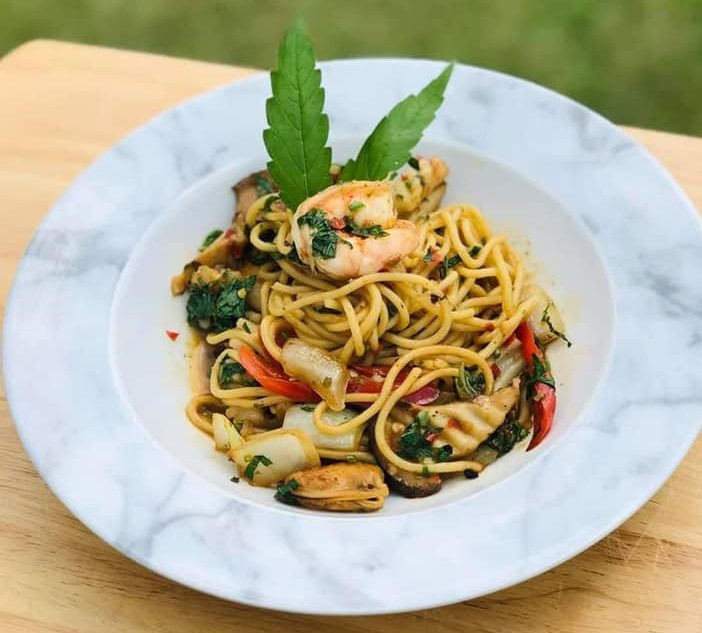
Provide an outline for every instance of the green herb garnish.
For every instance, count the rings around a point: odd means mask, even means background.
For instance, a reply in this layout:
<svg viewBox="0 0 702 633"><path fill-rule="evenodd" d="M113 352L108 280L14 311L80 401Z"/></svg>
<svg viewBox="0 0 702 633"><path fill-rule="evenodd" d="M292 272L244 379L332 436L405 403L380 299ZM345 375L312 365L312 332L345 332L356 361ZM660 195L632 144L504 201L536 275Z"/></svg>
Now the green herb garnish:
<svg viewBox="0 0 702 633"><path fill-rule="evenodd" d="M296 506L300 504L297 499L292 493L299 488L299 483L294 479L290 479L289 481L278 485L274 498L279 501L286 504Z"/></svg>
<svg viewBox="0 0 702 633"><path fill-rule="evenodd" d="M445 257L441 263L439 269L439 274L441 279L444 279L447 275L450 269L456 266L461 261L460 256L456 255L450 257Z"/></svg>
<svg viewBox="0 0 702 633"><path fill-rule="evenodd" d="M219 367L219 383L222 388L229 388L239 381L237 377L245 373L245 368L236 360L230 357L225 357Z"/></svg>
<svg viewBox="0 0 702 633"><path fill-rule="evenodd" d="M362 202L357 200L352 202L348 205L348 209L351 211L356 211L360 209L365 207L365 204Z"/></svg>
<svg viewBox="0 0 702 633"><path fill-rule="evenodd" d="M544 309L541 317L541 321L546 324L550 332L554 335L562 340L566 343L568 347L572 347L572 342L568 339L564 333L558 330L554 327L548 314L548 310L551 305L550 302Z"/></svg>
<svg viewBox="0 0 702 633"><path fill-rule="evenodd" d="M428 249L423 257L423 261L426 263L430 262L432 258L432 253L431 249Z"/></svg>
<svg viewBox="0 0 702 633"><path fill-rule="evenodd" d="M343 313L339 310L335 309L326 307L327 306L319 306L313 309L320 314L328 314L339 315Z"/></svg>
<svg viewBox="0 0 702 633"><path fill-rule="evenodd" d="M344 230L352 234L362 237L370 237L379 238L389 235L382 227L381 225L377 224L367 227L362 227L356 224L350 216L344 216L345 225Z"/></svg>
<svg viewBox="0 0 702 633"><path fill-rule="evenodd" d="M469 254L471 257L475 257L479 254L482 249L482 247L477 245L475 245L470 249Z"/></svg>
<svg viewBox="0 0 702 633"><path fill-rule="evenodd" d="M315 405L311 404L303 404L301 407L302 410L308 412L313 412L315 409Z"/></svg>
<svg viewBox="0 0 702 633"><path fill-rule="evenodd" d="M379 180L387 178L389 174L409 161L411 151L420 140L424 131L433 120L436 112L442 103L445 89L453 69L453 64L449 64L441 73L416 95L410 95L398 104L383 118L363 144L357 158L348 161L340 174L340 181L359 180Z"/></svg>
<svg viewBox="0 0 702 633"><path fill-rule="evenodd" d="M241 327L246 333L250 334L251 332L249 325L244 321L242 321Z"/></svg>
<svg viewBox="0 0 702 633"><path fill-rule="evenodd" d="M497 451L501 456L511 451L514 446L528 435L529 431L513 420L508 420L498 427L485 441L485 445Z"/></svg>
<svg viewBox="0 0 702 633"><path fill-rule="evenodd" d="M485 391L486 384L484 374L476 367L468 369L465 365L461 365L458 375L454 380L455 388L460 399L465 400L471 400L477 396L483 394Z"/></svg>
<svg viewBox="0 0 702 633"><path fill-rule="evenodd" d="M439 448L433 448L429 437L439 432L438 430L431 426L429 416L426 411L421 411L405 429L399 439L397 454L406 459L415 460L431 459L436 462L449 460L452 451L451 447L444 446Z"/></svg>
<svg viewBox="0 0 702 633"><path fill-rule="evenodd" d="M407 162L409 166L418 171L419 171L420 167L419 162L417 158L411 155Z"/></svg>
<svg viewBox="0 0 702 633"><path fill-rule="evenodd" d="M263 466L270 466L273 462L269 458L264 455L254 455L248 463L244 471L244 476L252 481L256 473L256 469L258 468L259 464L263 464Z"/></svg>
<svg viewBox="0 0 702 633"><path fill-rule="evenodd" d="M272 205L280 200L280 196L276 195L269 195L266 199L263 206L263 214L270 212L272 209Z"/></svg>
<svg viewBox="0 0 702 633"><path fill-rule="evenodd" d="M199 248L199 252L204 251L208 247L221 235L222 235L223 231L219 229L216 229L209 232L204 239Z"/></svg>
<svg viewBox="0 0 702 633"><path fill-rule="evenodd" d="M237 319L244 316L246 309L245 299L247 294L253 287L255 283L255 277L251 276L243 280L235 278L221 286L219 284L197 285L191 287L186 306L189 322L194 326L204 331L222 331L226 329L235 327Z"/></svg>
<svg viewBox="0 0 702 633"><path fill-rule="evenodd" d="M533 369L531 373L525 377L525 385L527 388L527 393L531 399L535 393L535 386L537 383L541 383L555 389L555 382L550 371L550 366L545 357L542 361L536 354L532 354L533 365Z"/></svg>
<svg viewBox="0 0 702 633"><path fill-rule="evenodd" d="M350 246L350 244L344 240L340 240L337 234L331 227L327 216L322 210L316 209L312 209L297 220L299 226L309 226L312 232L312 246L313 256L328 259L335 257L336 253L337 245L340 241Z"/></svg>
<svg viewBox="0 0 702 633"><path fill-rule="evenodd" d="M287 33L278 51L278 68L270 74L272 95L266 102L266 114L269 127L263 133L264 142L271 160L267 164L268 169L280 190L280 196L289 208L296 209L301 202L330 185L331 149L325 145L328 139L329 125L328 117L323 113L324 91L321 86L321 72L316 68L313 46L299 21Z"/></svg>
<svg viewBox="0 0 702 633"><path fill-rule="evenodd" d="M259 172L254 175L256 190L257 188L257 194L259 198L267 194L274 193L275 189L272 181L261 173Z"/></svg>

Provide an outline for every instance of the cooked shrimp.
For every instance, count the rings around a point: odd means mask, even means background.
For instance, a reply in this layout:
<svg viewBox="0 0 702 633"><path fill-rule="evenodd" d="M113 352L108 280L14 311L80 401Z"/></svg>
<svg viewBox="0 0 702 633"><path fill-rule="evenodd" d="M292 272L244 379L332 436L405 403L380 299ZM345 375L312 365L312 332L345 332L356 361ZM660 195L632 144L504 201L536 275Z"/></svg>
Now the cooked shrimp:
<svg viewBox="0 0 702 633"><path fill-rule="evenodd" d="M398 219L393 204L392 183L388 181L353 181L331 186L303 202L295 213L292 225L292 234L299 257L313 269L321 272L334 279L343 280L377 272L394 264L417 248L419 244L418 228L410 221ZM327 226L319 226L319 222L302 220L311 212L323 212ZM327 246L331 245L327 252L322 252L322 242Z"/></svg>
<svg viewBox="0 0 702 633"><path fill-rule="evenodd" d="M436 157L428 158L419 157L418 161L419 169L413 169L402 173L399 179L395 180L393 190L395 206L398 213L406 215L415 212L425 203L429 203L434 208L427 208L426 212L431 212L438 207L445 188L444 182L448 173L448 168L445 162Z"/></svg>

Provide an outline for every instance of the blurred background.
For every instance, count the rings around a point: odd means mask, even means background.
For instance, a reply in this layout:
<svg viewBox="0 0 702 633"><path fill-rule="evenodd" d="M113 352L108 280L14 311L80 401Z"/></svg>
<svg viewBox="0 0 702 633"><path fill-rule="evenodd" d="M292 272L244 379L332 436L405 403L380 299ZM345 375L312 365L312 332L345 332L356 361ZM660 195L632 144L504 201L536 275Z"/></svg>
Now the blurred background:
<svg viewBox="0 0 702 633"><path fill-rule="evenodd" d="M204 60L268 68L274 65L277 43L294 15L303 15L320 59L360 56L409 56L451 59L503 71L538 82L570 96L620 123L702 136L702 0L460 0L351 0L347 1L291 0L0 0L0 55L33 38L51 38L190 57Z"/></svg>

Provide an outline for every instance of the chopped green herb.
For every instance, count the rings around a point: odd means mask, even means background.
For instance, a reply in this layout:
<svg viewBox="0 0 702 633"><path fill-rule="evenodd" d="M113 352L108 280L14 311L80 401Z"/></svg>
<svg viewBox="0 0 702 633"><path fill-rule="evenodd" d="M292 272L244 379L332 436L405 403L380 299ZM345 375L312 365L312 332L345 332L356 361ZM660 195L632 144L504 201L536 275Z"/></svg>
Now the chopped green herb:
<svg viewBox="0 0 702 633"><path fill-rule="evenodd" d="M435 461L440 462L444 462L449 460L453 452L452 445L447 444L434 450L434 457Z"/></svg>
<svg viewBox="0 0 702 633"><path fill-rule="evenodd" d="M289 481L278 485L274 497L277 500L288 505L298 506L299 503L293 492L299 488L299 482L294 479L290 479Z"/></svg>
<svg viewBox="0 0 702 633"><path fill-rule="evenodd" d="M444 279L447 275L450 269L456 266L461 261L460 256L456 255L450 257L445 257L441 263L439 269L439 274L441 279Z"/></svg>
<svg viewBox="0 0 702 633"><path fill-rule="evenodd" d="M247 322L246 321L242 321L241 327L246 333L250 334L251 332L250 328Z"/></svg>
<svg viewBox="0 0 702 633"><path fill-rule="evenodd" d="M348 209L351 211L356 211L360 209L365 207L365 204L362 202L357 200L352 202L348 205Z"/></svg>
<svg viewBox="0 0 702 633"><path fill-rule="evenodd" d="M422 470L422 476L427 477L431 475L431 473L429 468L427 465L423 465Z"/></svg>
<svg viewBox="0 0 702 633"><path fill-rule="evenodd" d="M323 387L328 388L330 388L332 383L332 381L331 377L328 376L324 378L322 382Z"/></svg>
<svg viewBox="0 0 702 633"><path fill-rule="evenodd" d="M501 348L496 348L494 352L493 353L493 358L496 360L500 358L502 354L502 352Z"/></svg>
<svg viewBox="0 0 702 633"><path fill-rule="evenodd" d="M255 284L255 277L251 276L243 280L235 278L220 287L219 284L197 285L191 287L186 306L189 322L194 326L204 331L222 331L235 326L237 319L244 316L246 309L245 299L247 294Z"/></svg>
<svg viewBox="0 0 702 633"><path fill-rule="evenodd" d="M303 404L301 407L302 410L308 412L313 412L315 409L315 405L311 404Z"/></svg>
<svg viewBox="0 0 702 633"><path fill-rule="evenodd" d="M418 171L420 168L419 162L417 158L413 156L410 156L410 157L407 162L408 162L409 166Z"/></svg>
<svg viewBox="0 0 702 633"><path fill-rule="evenodd" d="M386 305L389 317L392 317L398 313L398 310L396 306L392 303L386 303Z"/></svg>
<svg viewBox="0 0 702 633"><path fill-rule="evenodd" d="M411 151L420 140L425 129L433 120L436 112L442 103L445 89L454 67L451 63L432 81L416 95L410 95L394 107L379 123L364 143L356 159L347 162L340 175L340 181L359 180L378 180L386 178L390 173L409 161Z"/></svg>
<svg viewBox="0 0 702 633"><path fill-rule="evenodd" d="M219 386L226 389L233 386L237 382L239 382L236 377L245 373L245 368L237 361L230 357L225 357L219 367Z"/></svg>
<svg viewBox="0 0 702 633"><path fill-rule="evenodd" d="M438 430L431 426L429 416L426 411L421 411L405 429L399 439L398 446L398 455L406 459L415 460L431 459L436 462L449 460L453 448L445 446L438 448L433 448L429 437L438 433Z"/></svg>
<svg viewBox="0 0 702 633"><path fill-rule="evenodd" d="M533 371L525 379L525 383L530 398L534 396L534 391L536 383L542 383L555 389L555 383L550 371L550 366L546 358L542 360L534 353L532 357L533 363Z"/></svg>
<svg viewBox="0 0 702 633"><path fill-rule="evenodd" d="M513 447L527 436L529 431L514 420L507 420L494 431L485 441L485 445L496 451L501 455L505 454L511 451Z"/></svg>
<svg viewBox="0 0 702 633"><path fill-rule="evenodd" d="M278 58L278 68L270 73L272 96L266 103L266 114L269 127L263 132L263 139L271 160L266 164L273 178L279 187L282 200L292 209L296 209L301 202L330 185L331 149L325 145L328 139L329 123L327 115L323 113L324 91L321 87L321 71L315 67L315 59L313 47L299 20L287 33L279 49Z"/></svg>
<svg viewBox="0 0 702 633"><path fill-rule="evenodd" d="M280 196L276 195L269 195L264 203L263 208L263 214L270 212L272 209L272 205L280 200Z"/></svg>
<svg viewBox="0 0 702 633"><path fill-rule="evenodd" d="M223 231L219 229L215 229L208 233L204 239L198 250L201 252L211 245L220 235L222 235Z"/></svg>
<svg viewBox="0 0 702 633"><path fill-rule="evenodd" d="M359 461L357 456L353 455L347 455L346 457L346 461L349 463L355 463Z"/></svg>
<svg viewBox="0 0 702 633"><path fill-rule="evenodd" d="M295 264L299 265L303 264L300 258L296 248L294 244L289 253L288 252L287 259Z"/></svg>
<svg viewBox="0 0 702 633"><path fill-rule="evenodd" d="M475 257L479 254L482 249L482 247L477 245L475 245L470 249L469 254L471 257Z"/></svg>
<svg viewBox="0 0 702 633"><path fill-rule="evenodd" d="M362 237L370 237L379 238L389 235L382 227L381 225L377 224L367 227L362 227L356 224L350 216L345 216L344 219L346 225L343 230L355 235Z"/></svg>
<svg viewBox="0 0 702 633"><path fill-rule="evenodd" d="M477 396L484 393L486 385L485 378L482 372L476 367L468 369L465 365L461 365L459 372L454 381L456 391L460 399L465 400L471 400Z"/></svg>
<svg viewBox="0 0 702 633"><path fill-rule="evenodd" d="M244 472L244 476L248 479L252 481L256 473L259 464L263 464L263 466L270 466L273 462L269 458L264 455L254 455L248 462Z"/></svg>
<svg viewBox="0 0 702 633"><path fill-rule="evenodd" d="M348 245L351 245L344 240L340 240L337 234L331 227L326 214L321 209L312 209L297 220L299 226L309 226L313 235L312 244L313 256L325 259L332 259L336 254L337 245L339 241Z"/></svg>
<svg viewBox="0 0 702 633"><path fill-rule="evenodd" d="M568 339L564 333L558 330L554 327L548 314L548 310L552 303L549 303L544 309L542 314L541 321L546 324L551 333L562 340L566 343L568 347L572 347L572 342Z"/></svg>
<svg viewBox="0 0 702 633"><path fill-rule="evenodd" d="M430 249L428 249L423 257L423 260L426 264L426 262L430 262L432 258L432 250Z"/></svg>
<svg viewBox="0 0 702 633"><path fill-rule="evenodd" d="M234 483L238 483L240 482L240 478L238 476L234 476L230 478L230 481Z"/></svg>
<svg viewBox="0 0 702 633"><path fill-rule="evenodd" d="M254 176L257 191L257 195L260 197L264 196L264 195L273 193L275 190L273 182L262 173L256 173Z"/></svg>
<svg viewBox="0 0 702 633"><path fill-rule="evenodd" d="M317 312L321 314L330 314L339 315L343 313L339 310L327 307L322 305L315 308L313 309Z"/></svg>

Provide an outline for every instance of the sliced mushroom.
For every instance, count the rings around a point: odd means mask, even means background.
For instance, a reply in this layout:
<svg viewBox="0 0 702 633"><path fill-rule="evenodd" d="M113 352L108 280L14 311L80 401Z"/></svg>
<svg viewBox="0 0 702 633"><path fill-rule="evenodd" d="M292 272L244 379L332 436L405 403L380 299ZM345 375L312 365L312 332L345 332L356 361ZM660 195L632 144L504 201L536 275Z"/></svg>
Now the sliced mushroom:
<svg viewBox="0 0 702 633"><path fill-rule="evenodd" d="M231 266L243 253L247 240L245 229L245 215L252 204L260 197L277 189L268 172L266 170L253 173L241 180L233 187L236 197L236 207L231 226L209 246L183 268L182 272L172 278L171 283L171 291L173 295L180 295L186 290L194 272L202 265L213 266L218 265Z"/></svg>
<svg viewBox="0 0 702 633"><path fill-rule="evenodd" d="M312 509L343 512L368 512L380 509L390 492L384 482L383 471L375 465L362 463L337 463L292 473L284 481L298 505ZM289 486L294 479L294 486Z"/></svg>
<svg viewBox="0 0 702 633"><path fill-rule="evenodd" d="M197 395L210 393L210 375L214 359L211 346L201 340L193 349L189 358L189 380L192 393Z"/></svg>
<svg viewBox="0 0 702 633"><path fill-rule="evenodd" d="M408 498L419 498L429 496L439 492L442 486L442 478L437 474L425 476L400 469L396 466L388 461L378 449L375 440L375 434L372 430L369 434L371 451L387 476L389 485L391 489Z"/></svg>

